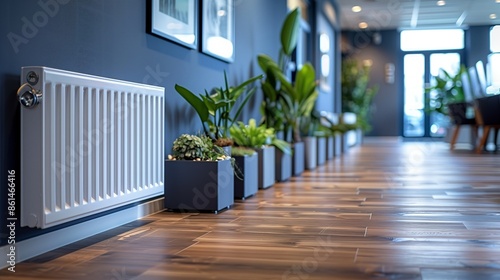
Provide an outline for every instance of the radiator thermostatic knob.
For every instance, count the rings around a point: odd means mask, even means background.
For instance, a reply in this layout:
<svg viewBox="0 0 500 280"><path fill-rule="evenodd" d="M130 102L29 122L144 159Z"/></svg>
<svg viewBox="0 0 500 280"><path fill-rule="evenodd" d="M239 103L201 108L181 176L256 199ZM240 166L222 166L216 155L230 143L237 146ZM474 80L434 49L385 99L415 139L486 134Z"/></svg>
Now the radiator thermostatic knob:
<svg viewBox="0 0 500 280"><path fill-rule="evenodd" d="M33 108L41 102L42 98L42 92L33 88L30 84L26 83L22 85L21 86L17 92L18 100L21 104L22 105L27 108ZM25 89L28 88L30 89Z"/></svg>

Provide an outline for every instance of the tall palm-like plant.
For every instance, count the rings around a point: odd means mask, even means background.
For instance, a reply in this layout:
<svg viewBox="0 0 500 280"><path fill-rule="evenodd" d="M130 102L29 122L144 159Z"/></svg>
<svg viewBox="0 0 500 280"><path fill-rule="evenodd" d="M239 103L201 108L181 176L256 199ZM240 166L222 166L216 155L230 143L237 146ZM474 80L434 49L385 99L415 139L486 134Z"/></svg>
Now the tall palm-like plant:
<svg viewBox="0 0 500 280"><path fill-rule="evenodd" d="M288 14L283 24L280 35L281 43L278 62L275 62L272 58L265 54L261 54L257 57L259 66L265 74L265 79L261 81L264 98L261 109L263 116L263 123L277 131L284 131L285 140L291 142L300 142L300 121L302 117L310 115L318 94L316 87L317 86L314 67L310 63L306 63L296 74L294 83L292 83L287 75L287 71L291 56L296 47L298 34L300 26L300 10L297 8ZM292 131L292 139L286 139L289 131Z"/></svg>
<svg viewBox="0 0 500 280"><path fill-rule="evenodd" d="M298 34L300 26L300 11L297 7L287 15L281 29L280 36L281 47L279 51L279 59L277 63L267 55L263 54L257 55L258 63L265 75L265 79L261 80L261 86L263 93L263 100L261 108L261 112L263 116L262 122L268 127L272 127L277 131L283 131L284 115L281 106L280 80L284 80L277 76L285 76L287 68L291 59L291 56L296 47L297 43Z"/></svg>

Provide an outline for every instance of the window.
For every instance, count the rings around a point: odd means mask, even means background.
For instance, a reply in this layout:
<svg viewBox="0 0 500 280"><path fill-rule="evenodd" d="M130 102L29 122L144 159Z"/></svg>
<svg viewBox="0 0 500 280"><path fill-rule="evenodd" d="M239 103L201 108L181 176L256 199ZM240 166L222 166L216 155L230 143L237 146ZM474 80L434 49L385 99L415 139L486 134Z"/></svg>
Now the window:
<svg viewBox="0 0 500 280"><path fill-rule="evenodd" d="M498 25L493 27L492 27L490 31L490 51L493 52L500 52L500 25Z"/></svg>
<svg viewBox="0 0 500 280"><path fill-rule="evenodd" d="M405 30L401 32L401 50L406 51L447 50L464 49L464 31L460 29L436 29L434 30Z"/></svg>
<svg viewBox="0 0 500 280"><path fill-rule="evenodd" d="M491 53L488 58L488 71L487 75L488 79L488 83L489 85L486 90L488 94L496 94L500 93L500 24L491 28L490 33L490 51Z"/></svg>

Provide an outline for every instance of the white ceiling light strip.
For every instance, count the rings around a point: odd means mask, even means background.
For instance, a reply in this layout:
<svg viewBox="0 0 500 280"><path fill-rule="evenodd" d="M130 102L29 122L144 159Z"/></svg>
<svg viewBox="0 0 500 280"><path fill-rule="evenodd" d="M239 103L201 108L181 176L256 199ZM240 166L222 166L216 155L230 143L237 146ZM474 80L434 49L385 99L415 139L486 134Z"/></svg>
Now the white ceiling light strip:
<svg viewBox="0 0 500 280"><path fill-rule="evenodd" d="M420 5L420 0L415 0L414 5L411 21L411 27L413 28L417 27L418 18Z"/></svg>

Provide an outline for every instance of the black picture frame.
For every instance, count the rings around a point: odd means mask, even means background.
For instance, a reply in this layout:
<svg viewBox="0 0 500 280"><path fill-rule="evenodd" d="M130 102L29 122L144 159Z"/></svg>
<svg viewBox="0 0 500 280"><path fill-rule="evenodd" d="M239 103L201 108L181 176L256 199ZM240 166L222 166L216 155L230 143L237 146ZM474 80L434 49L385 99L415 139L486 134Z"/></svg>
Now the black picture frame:
<svg viewBox="0 0 500 280"><path fill-rule="evenodd" d="M197 49L198 45L198 30L199 8L198 0L149 0L151 9L150 14L150 32L153 34L192 49Z"/></svg>
<svg viewBox="0 0 500 280"><path fill-rule="evenodd" d="M234 0L201 0L201 33L202 41L201 48L202 52L219 59L228 62L234 62L235 44L235 29L234 6Z"/></svg>

